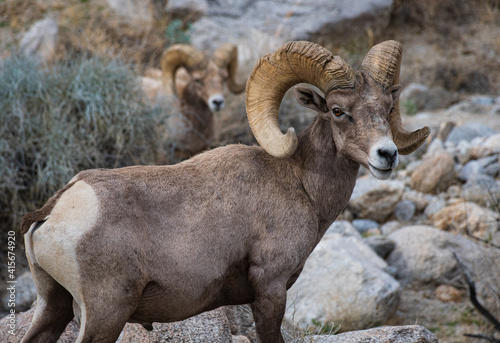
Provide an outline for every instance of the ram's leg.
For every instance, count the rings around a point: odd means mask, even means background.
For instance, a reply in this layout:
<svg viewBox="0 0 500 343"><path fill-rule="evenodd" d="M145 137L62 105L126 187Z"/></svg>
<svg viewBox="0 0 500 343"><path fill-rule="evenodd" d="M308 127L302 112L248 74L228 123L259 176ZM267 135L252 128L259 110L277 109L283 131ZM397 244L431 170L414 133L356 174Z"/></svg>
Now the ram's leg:
<svg viewBox="0 0 500 343"><path fill-rule="evenodd" d="M262 286L255 291L255 300L251 305L256 327L257 335L260 343L284 343L284 340L281 334L281 324L284 316L286 305L286 288L284 282L275 282Z"/></svg>
<svg viewBox="0 0 500 343"><path fill-rule="evenodd" d="M53 279L50 275L40 268L31 266L31 268L37 289L37 301L33 319L27 332L23 338L22 343L29 343L42 342L47 343L52 342L56 342L66 327L73 317L72 303L73 299L70 293Z"/></svg>
<svg viewBox="0 0 500 343"><path fill-rule="evenodd" d="M114 343L119 337L127 321L135 310L141 293L132 282L128 282L125 280L119 280L116 282L108 282L96 283L89 287L82 289L82 295L81 299L76 299L81 314L80 319L81 324L79 334L76 343Z"/></svg>

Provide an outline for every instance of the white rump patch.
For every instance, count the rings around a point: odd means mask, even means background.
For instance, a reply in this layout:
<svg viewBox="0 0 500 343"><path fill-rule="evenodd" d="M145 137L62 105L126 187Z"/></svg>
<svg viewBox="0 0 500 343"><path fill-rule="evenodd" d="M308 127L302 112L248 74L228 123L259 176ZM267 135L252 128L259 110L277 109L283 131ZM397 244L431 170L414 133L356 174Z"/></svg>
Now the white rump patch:
<svg viewBox="0 0 500 343"><path fill-rule="evenodd" d="M79 274L80 269L77 262L76 249L82 236L93 229L99 216L99 201L92 187L83 181L78 181L74 185L64 192L58 200L46 222L33 232L33 246L34 258L33 263L37 264L47 272L59 283L69 290L76 299L80 301Z"/></svg>

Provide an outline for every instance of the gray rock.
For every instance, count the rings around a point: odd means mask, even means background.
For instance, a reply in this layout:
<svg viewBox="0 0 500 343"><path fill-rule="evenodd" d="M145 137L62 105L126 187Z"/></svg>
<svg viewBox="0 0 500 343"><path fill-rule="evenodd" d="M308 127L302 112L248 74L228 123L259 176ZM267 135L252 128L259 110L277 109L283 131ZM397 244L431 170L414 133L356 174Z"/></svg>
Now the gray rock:
<svg viewBox="0 0 500 343"><path fill-rule="evenodd" d="M398 202L394 210L394 215L396 219L402 222L408 222L413 218L416 213L416 209L417 209L416 205L413 201L409 200L403 200L399 202Z"/></svg>
<svg viewBox="0 0 500 343"><path fill-rule="evenodd" d="M313 321L328 325L342 323L342 330L353 330L367 327L382 323L393 313L399 300L400 288L398 282L384 270L388 265L361 239L355 235L343 236L339 233L328 231L307 260L303 271L297 281L288 292L287 303L286 320L294 323L300 328L304 329L312 325Z"/></svg>
<svg viewBox="0 0 500 343"><path fill-rule="evenodd" d="M146 30L151 27L153 16L152 9L149 1L137 0L106 0L109 7L114 10L116 14L128 23L133 22L141 27Z"/></svg>
<svg viewBox="0 0 500 343"><path fill-rule="evenodd" d="M331 39L337 37L343 41L351 39L357 35L365 35L367 29L377 32L388 26L393 0L356 0L348 2L328 1L324 0L316 1L306 1L284 0L280 1L264 0L222 0L218 1L205 1L208 5L205 16L193 23L191 39L192 43L199 48L206 49L223 42L230 42L238 45L238 50L244 60L254 61L262 55L273 51L287 41L292 40L310 40L314 37L326 35Z"/></svg>
<svg viewBox="0 0 500 343"><path fill-rule="evenodd" d="M386 326L364 330L341 333L336 335L308 336L305 341L303 338L292 341L294 343L301 343L305 342L316 343L360 343L364 342L369 343L385 343L389 342L394 343L438 343L438 340L436 336L423 326L415 325L410 325L406 326Z"/></svg>
<svg viewBox="0 0 500 343"><path fill-rule="evenodd" d="M154 331L147 331L139 324L133 324L127 323L116 343L180 343L184 342L211 343L232 343L232 338L227 317L222 309L216 309L182 321L173 323L153 323ZM15 336L8 333L10 318L6 317L0 320L0 342L11 343L19 343L27 331L32 319L35 308L34 307L25 312L16 313L15 318ZM71 343L75 342L79 331L79 326L75 321L71 321L57 342L60 343Z"/></svg>
<svg viewBox="0 0 500 343"><path fill-rule="evenodd" d="M438 212L446 206L446 202L444 199L437 197L433 197L429 202L427 206L424 211L424 214L428 217Z"/></svg>
<svg viewBox="0 0 500 343"><path fill-rule="evenodd" d="M46 19L38 21L24 35L21 39L19 46L20 51L27 55L38 57L40 60L45 62L51 59L54 54L58 35L58 26L55 20L51 18L46 18Z"/></svg>
<svg viewBox="0 0 500 343"><path fill-rule="evenodd" d="M457 175L458 179L464 182L471 180L476 179L481 175L485 175L485 171L484 169L478 161L474 160L470 161L465 164Z"/></svg>
<svg viewBox="0 0 500 343"><path fill-rule="evenodd" d="M451 143L458 144L462 140L468 141L468 142L472 141L475 137L485 137L490 136L496 133L495 130L485 125L471 122L469 122L459 126L455 127L450 133L446 141Z"/></svg>
<svg viewBox="0 0 500 343"><path fill-rule="evenodd" d="M372 177L358 179L348 204L348 208L357 218L368 219L381 223L391 216L397 203L400 201L404 190L404 183L396 180L389 180L385 181L376 179Z"/></svg>
<svg viewBox="0 0 500 343"><path fill-rule="evenodd" d="M448 108L453 102L457 100L457 97L443 88L439 87L434 87L430 88L422 84L412 83L403 89L400 98L401 103L409 102L415 106L418 111Z"/></svg>
<svg viewBox="0 0 500 343"><path fill-rule="evenodd" d="M399 229L404 225L399 222L394 220L383 224L382 225L380 229L382 234L384 235L388 235L394 232Z"/></svg>
<svg viewBox="0 0 500 343"><path fill-rule="evenodd" d="M478 275L478 280L495 284L500 282L498 271L492 270L497 264L493 262L500 257L500 251L485 249L480 245L462 236L442 231L430 226L417 225L405 227L391 234L389 238L395 242L396 246L386 260L389 265L397 268L397 278L403 286L411 285L416 286L427 284L437 285L441 283L449 284L451 280L462 279L453 254L455 251Z"/></svg>
<svg viewBox="0 0 500 343"><path fill-rule="evenodd" d="M356 219L352 221L352 224L356 229L359 233L363 234L368 232L369 230L378 228L381 225L375 221L368 219Z"/></svg>
<svg viewBox="0 0 500 343"><path fill-rule="evenodd" d="M493 177L485 174L480 174L475 177L468 180L462 187L462 195L465 200L477 203L485 207L489 207L498 203L500 199L500 188Z"/></svg>
<svg viewBox="0 0 500 343"><path fill-rule="evenodd" d="M374 250L377 255L384 259L391 253L395 246L395 242L388 238L388 237L380 235L376 235L372 236L366 237L364 241Z"/></svg>

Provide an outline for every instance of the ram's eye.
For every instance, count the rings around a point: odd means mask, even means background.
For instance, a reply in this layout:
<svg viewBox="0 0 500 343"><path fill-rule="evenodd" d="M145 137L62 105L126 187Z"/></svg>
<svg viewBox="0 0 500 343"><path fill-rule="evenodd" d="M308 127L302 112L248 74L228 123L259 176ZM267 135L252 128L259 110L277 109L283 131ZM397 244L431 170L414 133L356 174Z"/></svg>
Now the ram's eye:
<svg viewBox="0 0 500 343"><path fill-rule="evenodd" d="M333 115L338 117L344 114L344 112L338 107L333 107L331 111Z"/></svg>

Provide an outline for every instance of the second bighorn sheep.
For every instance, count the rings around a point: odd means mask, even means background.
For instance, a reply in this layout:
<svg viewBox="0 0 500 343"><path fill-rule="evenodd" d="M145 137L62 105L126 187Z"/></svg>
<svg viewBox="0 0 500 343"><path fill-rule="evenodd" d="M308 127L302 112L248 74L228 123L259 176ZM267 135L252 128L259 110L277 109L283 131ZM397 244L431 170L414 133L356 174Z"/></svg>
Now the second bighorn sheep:
<svg viewBox="0 0 500 343"><path fill-rule="evenodd" d="M38 291L37 304L32 323L22 342L55 341L75 314L82 326L76 343L115 342L126 322L138 322L149 328L152 322L178 321L224 305L251 303L258 338L261 343L284 343L280 327L285 310L286 292L298 278L308 257L329 227L346 205L352 193L360 165L366 166L376 178L388 179L398 164L398 153L407 154L418 148L430 133L427 127L410 133L403 128L399 110L399 76L402 52L401 43L386 41L375 46L369 51L358 71L319 45L308 42L290 42L257 62L247 85L246 101L248 118L252 130L261 146L230 145L205 152L179 164L167 166L139 166L106 170L86 170L77 175L39 210L23 217L21 231L24 235L28 260ZM278 128L278 110L285 91L299 83L309 83L320 89L325 96L305 87L296 88L299 103L319 112L314 121L297 137L291 128L284 136Z"/></svg>
<svg viewBox="0 0 500 343"><path fill-rule="evenodd" d="M162 58L161 63L163 86L167 95L176 95L179 102L179 113L172 116L169 125L172 140L180 151L189 157L210 147L215 137L215 129L214 112L220 111L225 105L223 90L225 83L232 93L237 94L244 91L246 82L239 84L236 79L238 59L236 46L227 42L219 47L210 58L199 50L188 44L180 44L174 45L167 49Z"/></svg>

